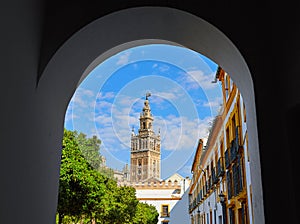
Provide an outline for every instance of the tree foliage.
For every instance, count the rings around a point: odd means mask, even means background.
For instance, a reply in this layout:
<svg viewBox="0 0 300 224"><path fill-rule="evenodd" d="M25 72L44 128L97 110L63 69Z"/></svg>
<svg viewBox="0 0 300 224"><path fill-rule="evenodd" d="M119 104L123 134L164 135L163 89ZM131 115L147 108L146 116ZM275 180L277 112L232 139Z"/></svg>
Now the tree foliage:
<svg viewBox="0 0 300 224"><path fill-rule="evenodd" d="M159 214L154 206L149 204L140 202L137 206L137 208L135 216L133 219L133 220L132 224L157 224L158 222L158 218Z"/></svg>
<svg viewBox="0 0 300 224"><path fill-rule="evenodd" d="M83 185L82 176L83 172L88 169L88 164L80 152L79 147L76 141L73 133L65 130L64 133L63 143L63 147L61 159L60 175L59 184L59 191L58 204L57 211L59 215L59 223L61 223L64 216L76 217L80 217L82 213L83 201L85 201L86 196L86 190Z"/></svg>
<svg viewBox="0 0 300 224"><path fill-rule="evenodd" d="M95 135L89 138L88 139L87 135L81 132L79 134L77 131L73 131L74 136L76 141L77 141L79 148L82 153L82 154L88 162L93 168L101 173L105 176L110 177L108 178L113 178L114 174L113 169L106 167L103 157L100 152L101 140L96 137Z"/></svg>
<svg viewBox="0 0 300 224"><path fill-rule="evenodd" d="M130 224L141 223L147 223L151 224L157 222L158 213L153 206L146 205L139 203L135 195L135 188L127 186L119 187L115 180L99 172L99 168L96 168L91 161L98 161L98 158L89 160L84 156L80 145L84 145L88 142L91 143L87 148L91 147L95 149L102 143L95 138L87 139L86 136L64 129L63 146L61 157L61 161L59 185L59 190L57 211L58 217L57 221L59 224L68 223L76 223L85 224L92 223L107 224L111 223L120 224L126 223ZM99 149L97 151L99 155Z"/></svg>
<svg viewBox="0 0 300 224"><path fill-rule="evenodd" d="M77 142L80 150L81 150L82 154L93 168L97 170L102 166L102 157L100 153L100 150L101 140L96 137L98 136L92 136L91 138L87 138L86 134L82 133L83 132L78 133L77 131L73 131L74 135Z"/></svg>
<svg viewBox="0 0 300 224"><path fill-rule="evenodd" d="M105 219L109 221L104 223L112 223L119 224L128 223L132 223L134 217L136 212L137 204L139 203L135 195L135 189L132 187L127 186L123 186L114 189L112 203L110 209L110 213Z"/></svg>
<svg viewBox="0 0 300 224"><path fill-rule="evenodd" d="M91 219L95 217L93 211L98 208L101 203L101 199L105 192L106 185L105 184L108 180L93 168L82 154L78 144L74 133L65 129L64 133L60 172L58 205L57 210L59 214L59 219L61 223L64 216L69 216L75 221L85 217Z"/></svg>

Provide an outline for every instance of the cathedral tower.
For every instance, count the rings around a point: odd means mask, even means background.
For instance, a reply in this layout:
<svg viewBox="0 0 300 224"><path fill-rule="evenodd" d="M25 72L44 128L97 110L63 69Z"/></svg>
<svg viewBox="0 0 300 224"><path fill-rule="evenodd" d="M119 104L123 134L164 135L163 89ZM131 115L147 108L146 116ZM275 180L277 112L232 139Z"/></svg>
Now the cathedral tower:
<svg viewBox="0 0 300 224"><path fill-rule="evenodd" d="M132 131L131 140L131 148L130 181L135 182L144 181L151 178L160 179L161 153L160 152L160 134L156 135L153 130L153 116L152 116L148 98L152 94L147 93L142 112L139 119L140 121L140 126L138 130L138 134L135 134L133 129Z"/></svg>

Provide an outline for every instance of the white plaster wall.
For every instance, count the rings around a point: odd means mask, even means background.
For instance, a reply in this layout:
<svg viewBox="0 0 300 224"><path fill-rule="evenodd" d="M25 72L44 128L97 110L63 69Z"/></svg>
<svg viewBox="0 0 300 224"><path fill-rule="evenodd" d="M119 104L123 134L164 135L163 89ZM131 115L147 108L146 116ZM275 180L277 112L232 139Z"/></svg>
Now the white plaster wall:
<svg viewBox="0 0 300 224"><path fill-rule="evenodd" d="M217 191L215 191L204 200L198 207L199 207L200 215L204 214L205 213L206 220L207 222L207 217L209 217L210 213L211 210L212 212L212 217L213 223L210 224L219 224L218 221L218 216L222 216L222 207L220 203L218 202L217 201L218 196L217 195ZM198 216L198 208L196 207L191 214L192 215L195 217ZM216 220L214 217L214 210L216 210Z"/></svg>
<svg viewBox="0 0 300 224"><path fill-rule="evenodd" d="M162 218L161 215L161 206L164 204L169 205L169 211L171 211L171 210L178 201L179 200L163 200L166 199L172 199L172 194L175 189L157 189L141 190L137 189L139 190L136 190L136 196L138 199L141 198L149 198L149 200L140 200L140 202L144 202L151 205L155 206L159 214L159 219L158 224L160 224L162 220L166 219L170 219L168 218ZM150 200L154 198L156 199L154 200ZM161 200L158 199L162 198L161 199ZM178 197L180 196L179 194Z"/></svg>
<svg viewBox="0 0 300 224"><path fill-rule="evenodd" d="M137 188L136 193L137 198L171 198L172 192L176 189L156 189L142 190L138 189Z"/></svg>
<svg viewBox="0 0 300 224"><path fill-rule="evenodd" d="M186 224L190 223L190 217L188 212L189 198L188 200L189 191L189 187L184 194L182 196L181 200L176 203L173 207L170 212L170 224Z"/></svg>

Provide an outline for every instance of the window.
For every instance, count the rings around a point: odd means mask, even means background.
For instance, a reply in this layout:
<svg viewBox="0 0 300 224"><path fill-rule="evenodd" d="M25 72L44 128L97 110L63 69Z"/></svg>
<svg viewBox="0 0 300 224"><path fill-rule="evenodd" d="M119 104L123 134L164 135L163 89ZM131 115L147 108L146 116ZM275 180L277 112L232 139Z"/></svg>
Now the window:
<svg viewBox="0 0 300 224"><path fill-rule="evenodd" d="M220 155L223 156L224 156L224 148L223 137L221 137L220 144Z"/></svg>
<svg viewBox="0 0 300 224"><path fill-rule="evenodd" d="M229 208L229 222L230 220L229 224L235 224L236 223L235 220L235 216L233 208L231 208L233 207Z"/></svg>
<svg viewBox="0 0 300 224"><path fill-rule="evenodd" d="M138 168L138 176L141 176L142 172L142 166L141 161L139 161ZM140 177L139 178L140 180Z"/></svg>
<svg viewBox="0 0 300 224"><path fill-rule="evenodd" d="M234 139L236 135L236 123L235 114L234 114L231 121L233 121L231 123L232 135L232 139Z"/></svg>
<svg viewBox="0 0 300 224"><path fill-rule="evenodd" d="M218 223L221 224L222 224L222 216L220 216L222 215L218 216L218 221L219 219Z"/></svg>
<svg viewBox="0 0 300 224"><path fill-rule="evenodd" d="M244 102L243 104L243 110L244 122L246 122L246 110Z"/></svg>
<svg viewBox="0 0 300 224"><path fill-rule="evenodd" d="M176 189L171 193L174 194L180 194L181 190L182 189Z"/></svg>
<svg viewBox="0 0 300 224"><path fill-rule="evenodd" d="M230 145L230 140L229 127L227 127L226 130L226 147L227 145L226 149L228 149Z"/></svg>
<svg viewBox="0 0 300 224"><path fill-rule="evenodd" d="M230 80L229 82L229 77L226 73L225 78L225 82L224 80L225 84L225 91L226 101L228 99L229 93L229 84Z"/></svg>
<svg viewBox="0 0 300 224"><path fill-rule="evenodd" d="M161 210L161 216L164 217L169 217L169 205L162 205Z"/></svg>

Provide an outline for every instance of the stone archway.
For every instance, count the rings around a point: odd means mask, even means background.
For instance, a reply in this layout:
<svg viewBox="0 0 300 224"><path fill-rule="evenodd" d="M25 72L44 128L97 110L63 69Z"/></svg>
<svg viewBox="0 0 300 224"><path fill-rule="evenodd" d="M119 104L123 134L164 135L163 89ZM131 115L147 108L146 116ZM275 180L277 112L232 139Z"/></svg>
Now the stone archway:
<svg viewBox="0 0 300 224"><path fill-rule="evenodd" d="M246 63L236 47L223 33L213 26L200 18L188 13L176 9L161 7L137 7L116 12L98 19L83 28L73 35L56 53L49 62L41 76L37 89L41 94L41 96L48 96L48 103L55 105L55 108L51 108L57 115L52 116L53 121L52 126L53 130L58 130L55 136L55 144L60 145L61 143L63 118L70 99L79 84L90 71L97 65L109 57L121 51L135 46L156 43L172 44L189 48L206 56L222 67L225 71L229 73L237 85L243 96L247 110L247 124L249 141L250 157L253 162L250 168L253 178L250 183L252 183L254 223L263 223L264 217L259 151L256 122L256 114L253 85L251 75ZM53 162L53 166L57 166L57 162ZM53 95L53 88L55 85L55 92Z"/></svg>

